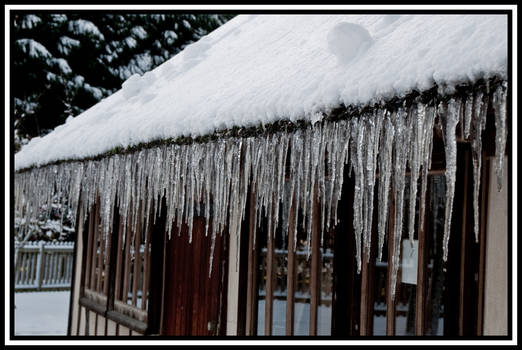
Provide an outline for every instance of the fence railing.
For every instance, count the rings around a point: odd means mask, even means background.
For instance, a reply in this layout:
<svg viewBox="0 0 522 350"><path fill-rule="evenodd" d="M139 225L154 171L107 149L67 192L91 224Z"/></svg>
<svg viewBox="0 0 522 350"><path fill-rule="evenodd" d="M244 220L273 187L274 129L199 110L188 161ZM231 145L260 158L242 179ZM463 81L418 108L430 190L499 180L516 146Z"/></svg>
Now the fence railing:
<svg viewBox="0 0 522 350"><path fill-rule="evenodd" d="M74 242L68 242L52 243L42 241L38 242L28 242L20 247L15 246L16 253L15 282L15 290L41 290L64 289L69 289L71 285L73 266L73 254Z"/></svg>

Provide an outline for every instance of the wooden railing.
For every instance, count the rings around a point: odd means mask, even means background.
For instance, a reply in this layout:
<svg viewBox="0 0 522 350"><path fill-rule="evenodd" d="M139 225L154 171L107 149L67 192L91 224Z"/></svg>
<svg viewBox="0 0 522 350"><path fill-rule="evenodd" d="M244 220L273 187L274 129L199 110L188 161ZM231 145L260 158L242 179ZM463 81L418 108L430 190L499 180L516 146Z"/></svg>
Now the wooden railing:
<svg viewBox="0 0 522 350"><path fill-rule="evenodd" d="M57 290L70 289L73 267L73 255L74 243L70 242L50 243L41 241L39 242L27 242L23 246L19 247L15 245L16 255L15 279L15 290Z"/></svg>

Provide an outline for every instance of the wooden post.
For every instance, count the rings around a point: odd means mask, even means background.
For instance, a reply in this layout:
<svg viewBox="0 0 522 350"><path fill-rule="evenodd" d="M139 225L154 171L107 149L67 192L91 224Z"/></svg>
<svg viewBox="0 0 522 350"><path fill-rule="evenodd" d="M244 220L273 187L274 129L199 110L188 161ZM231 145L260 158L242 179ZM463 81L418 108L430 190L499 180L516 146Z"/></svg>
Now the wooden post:
<svg viewBox="0 0 522 350"><path fill-rule="evenodd" d="M265 331L264 335L272 335L273 306L274 273L274 251L275 247L273 228L273 223L271 220L268 224L269 230L268 229L267 252L266 257L267 261L266 282L265 312ZM271 209L273 213L273 205Z"/></svg>
<svg viewBox="0 0 522 350"><path fill-rule="evenodd" d="M464 317L465 291L466 283L465 274L466 270L465 267L467 248L466 250L467 232L467 215L468 207L467 209L469 168L469 152L467 149L464 155L465 162L464 175L463 201L462 210L461 240L460 273L459 302L459 327L458 332L459 336L464 336L464 323L465 315Z"/></svg>
<svg viewBox="0 0 522 350"><path fill-rule="evenodd" d="M310 307L310 320L309 335L313 336L317 335L318 305L320 301L320 284L319 280L320 272L319 266L321 261L320 255L319 228L319 219L318 217L320 213L319 208L317 192L317 182L314 187L313 208L312 237L311 243L312 245L311 278L310 291L311 298Z"/></svg>
<svg viewBox="0 0 522 350"><path fill-rule="evenodd" d="M486 199L489 180L488 176L490 163L484 153L481 155L482 159L481 189L480 210L480 235L479 239L480 247L479 270L478 287L478 299L477 322L477 331L476 335L480 336L483 335L484 290L485 277L486 249L486 243L487 237L486 233L487 215L487 201Z"/></svg>
<svg viewBox="0 0 522 350"><path fill-rule="evenodd" d="M425 225L418 227L418 259L417 274L416 297L416 308L415 331L415 335L420 336L424 335L424 305L426 301L425 294L425 284L427 283L425 278L426 272L426 261L427 241L425 231L427 223L426 217L423 221ZM419 200L419 222L424 215L425 215L422 204ZM424 185L424 177L422 177L421 184L421 189Z"/></svg>
<svg viewBox="0 0 522 350"><path fill-rule="evenodd" d="M255 200L254 193L250 191L249 206L250 209L249 214L249 232L248 255L247 287L246 326L246 335L251 336L256 335L255 333L257 322L257 302L256 297L257 289L256 276L257 264L256 253L254 249L255 244L254 240Z"/></svg>
<svg viewBox="0 0 522 350"><path fill-rule="evenodd" d="M387 287L386 290L386 335L391 336L395 335L395 299L393 299L391 294L392 284L391 278L392 274L392 259L394 247L394 243L393 234L395 222L395 207L393 189L391 189L392 193L390 207L388 245Z"/></svg>
<svg viewBox="0 0 522 350"><path fill-rule="evenodd" d="M285 334L289 336L293 335L294 331L294 310L295 281L296 268L294 247L295 243L294 231L295 207L293 202L290 209L288 235L288 246L287 289L286 314Z"/></svg>

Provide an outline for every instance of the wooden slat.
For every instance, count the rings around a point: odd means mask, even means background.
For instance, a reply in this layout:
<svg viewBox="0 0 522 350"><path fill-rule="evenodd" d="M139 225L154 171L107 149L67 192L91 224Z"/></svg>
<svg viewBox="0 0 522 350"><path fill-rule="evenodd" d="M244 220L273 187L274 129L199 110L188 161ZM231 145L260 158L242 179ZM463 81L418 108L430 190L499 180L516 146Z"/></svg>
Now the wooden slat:
<svg viewBox="0 0 522 350"><path fill-rule="evenodd" d="M104 233L104 229L102 228L99 233L99 242L100 242L99 246L98 265L96 281L96 291L101 292L102 290L102 278L103 274L102 272L104 269L104 252L105 244Z"/></svg>
<svg viewBox="0 0 522 350"><path fill-rule="evenodd" d="M295 210L295 204L296 203L292 202L289 215L288 242L288 248L287 285L286 317L285 334L289 336L293 335L294 331L294 312L295 307L294 303L296 276L296 266L294 246L295 244L294 230Z"/></svg>
<svg viewBox="0 0 522 350"><path fill-rule="evenodd" d="M467 237L467 214L468 210L467 206L468 202L468 192L469 170L469 150L465 150L465 158L464 179L463 195L462 214L461 237L460 273L459 300L459 336L464 336L464 322L465 318L464 311L465 299L466 291L465 293L466 281L465 276L466 270L465 266L467 253L466 245Z"/></svg>
<svg viewBox="0 0 522 350"><path fill-rule="evenodd" d="M126 304L128 297L128 288L130 269L130 245L132 234L132 216L138 213L134 213L128 216L128 223L126 232L125 237L125 244L124 267L123 283L122 292L122 296L120 300L124 301Z"/></svg>
<svg viewBox="0 0 522 350"><path fill-rule="evenodd" d="M134 248L134 253L133 271L132 294L132 305L135 306L137 305L137 296L139 279L141 272L141 247L142 226L142 222L139 217L137 225L137 230L135 235ZM141 210L138 211L141 212Z"/></svg>
<svg viewBox="0 0 522 350"><path fill-rule="evenodd" d="M122 266L123 254L122 249L123 239L124 221L122 216L119 223L119 227L117 243L116 265L115 280L115 294L114 298L117 300L121 300L121 280Z"/></svg>
<svg viewBox="0 0 522 350"><path fill-rule="evenodd" d="M150 268L150 245L152 226L152 221L154 220L152 207L149 214L149 218L146 231L145 243L144 262L144 270L142 290L142 310L147 309L148 293L149 284Z"/></svg>
<svg viewBox="0 0 522 350"><path fill-rule="evenodd" d="M113 234L112 232L108 232L107 237L107 249L105 253L105 267L104 272L103 291L104 295L108 295L109 286L110 282L110 278L109 271L111 263L111 256L110 251L111 253L112 239ZM115 213L115 217L119 214Z"/></svg>
<svg viewBox="0 0 522 350"><path fill-rule="evenodd" d="M486 236L487 214L487 201L486 199L489 179L488 176L490 163L484 153L482 155L481 194L480 203L480 223L479 240L480 248L479 267L478 290L477 331L476 335L480 336L483 335L483 324L484 302L484 284L485 280L486 246L487 234Z"/></svg>
<svg viewBox="0 0 522 350"><path fill-rule="evenodd" d="M257 315L255 311L255 308L257 304L256 295L257 291L256 284L256 274L257 264L255 260L254 243L254 230L255 200L254 193L250 191L249 206L249 211L248 215L249 221L249 232L248 255L247 287L246 316L246 325L245 329L247 337L255 335L255 327L257 320Z"/></svg>
<svg viewBox="0 0 522 350"><path fill-rule="evenodd" d="M388 256L387 277L386 300L386 335L391 336L395 335L395 304L394 300L391 295L392 281L392 259L394 246L393 233L395 222L395 204L393 192L393 189L391 189L392 193L390 205L389 227L388 244Z"/></svg>
<svg viewBox="0 0 522 350"><path fill-rule="evenodd" d="M267 251L266 257L267 261L266 282L265 312L265 330L264 335L272 335L273 307L274 274L274 252L275 246L273 230L273 222L268 221L268 228ZM272 213L273 211L273 205L272 207Z"/></svg>
<svg viewBox="0 0 522 350"><path fill-rule="evenodd" d="M361 289L360 326L360 336L367 336L371 334L368 328L368 317L371 317L373 315L369 315L369 310L368 306L369 302L369 264L366 260L365 253L363 252L362 260L361 275Z"/></svg>
<svg viewBox="0 0 522 350"><path fill-rule="evenodd" d="M317 182L314 187L313 208L312 237L311 242L312 246L311 273L310 293L311 297L310 306L310 318L309 335L313 336L317 335L317 329L318 309L320 294L320 271L319 266L321 261L320 252L319 220L320 213L319 208Z"/></svg>
<svg viewBox="0 0 522 350"><path fill-rule="evenodd" d="M99 223L99 200L97 199L96 203L93 208L94 212L93 240L92 249L92 257L91 272L91 276L89 285L89 289L93 290L95 287L95 283L97 264L98 260L97 259L97 252L99 236L99 229L98 231Z"/></svg>
<svg viewBox="0 0 522 350"><path fill-rule="evenodd" d="M419 336L424 335L425 321L425 317L424 312L426 300L426 284L428 283L426 279L427 267L426 255L427 251L428 242L426 238L427 217L423 219L424 225L418 227L418 251L416 297L416 309L415 334ZM425 216L422 204L419 199L419 224L421 217ZM421 184L421 189L424 185L424 177L422 177ZM427 202L429 197L425 198ZM425 203L426 207L427 203Z"/></svg>

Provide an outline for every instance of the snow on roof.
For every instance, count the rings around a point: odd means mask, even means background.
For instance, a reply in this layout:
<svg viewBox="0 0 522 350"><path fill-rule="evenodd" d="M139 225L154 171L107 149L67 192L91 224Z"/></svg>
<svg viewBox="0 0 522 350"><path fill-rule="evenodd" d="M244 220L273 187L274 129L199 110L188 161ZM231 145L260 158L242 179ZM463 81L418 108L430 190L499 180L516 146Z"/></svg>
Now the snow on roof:
<svg viewBox="0 0 522 350"><path fill-rule="evenodd" d="M436 85L470 82L494 75L505 77L507 69L507 15L247 15L236 17L152 71L140 76L131 76L120 90L75 118L71 118L45 137L32 139L15 157L15 168L19 169L65 159L79 159L98 155L118 147L124 148L144 142L181 136L198 136L237 126L253 126L281 120L315 120L318 113L342 105L362 105L409 92L413 89L423 90Z"/></svg>

